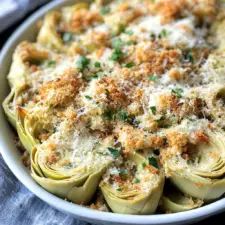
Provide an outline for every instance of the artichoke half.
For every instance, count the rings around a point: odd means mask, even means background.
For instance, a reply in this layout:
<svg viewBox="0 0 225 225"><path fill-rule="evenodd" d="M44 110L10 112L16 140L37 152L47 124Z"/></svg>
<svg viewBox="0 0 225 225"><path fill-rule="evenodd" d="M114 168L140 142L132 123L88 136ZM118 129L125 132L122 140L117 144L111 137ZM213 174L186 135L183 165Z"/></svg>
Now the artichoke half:
<svg viewBox="0 0 225 225"><path fill-rule="evenodd" d="M68 7L64 7L62 13L59 11L52 11L48 13L45 17L43 21L43 24L38 35L37 39L38 43L39 43L49 48L56 50L60 52L67 52L68 50L68 45L66 49L64 43L65 42L70 42L72 40L68 41L66 37L64 41L64 39L63 34L73 35L74 31L70 29L72 22L71 22L74 15L78 11L82 9L87 9L90 5L86 2L81 2L83 3L78 3L73 5L73 6ZM61 26L66 28L60 31L60 24Z"/></svg>
<svg viewBox="0 0 225 225"><path fill-rule="evenodd" d="M13 89L11 89L11 91L9 95L7 96L3 102L3 108L6 115L8 119L8 120L13 127L16 128L16 116L14 104L15 100L15 90Z"/></svg>
<svg viewBox="0 0 225 225"><path fill-rule="evenodd" d="M175 187L171 185L165 187L165 192L162 197L160 207L164 212L169 213L173 213L191 210L192 209L198 208L203 205L203 201L184 194L175 188Z"/></svg>
<svg viewBox="0 0 225 225"><path fill-rule="evenodd" d="M37 38L38 43L39 43L50 48L52 48L58 50L62 50L63 48L63 42L60 36L57 32L56 27L57 27L61 17L60 13L56 11L52 11L46 15L44 19L43 24Z"/></svg>
<svg viewBox="0 0 225 225"><path fill-rule="evenodd" d="M15 51L13 55L13 60L7 79L8 77L9 83L11 88L14 89L19 92L22 89L26 88L27 84L29 80L30 68L31 65L38 65L45 60L48 59L49 54L47 51L33 43L30 43L26 41L22 41L18 46Z"/></svg>
<svg viewBox="0 0 225 225"><path fill-rule="evenodd" d="M91 200L99 184L101 178L106 169L111 162L111 157L104 156L104 154L99 154L99 152L102 148L102 143L95 142L90 135L80 137L78 142L75 137L75 142L68 145L67 143L53 143L51 139L33 148L31 155L31 174L35 181L48 191L62 198L68 199L68 200L78 204L86 204ZM62 140L60 136L58 140Z"/></svg>
<svg viewBox="0 0 225 225"><path fill-rule="evenodd" d="M126 165L130 166L125 168L130 168L130 172L123 168L119 168L116 173L112 171L109 179L104 179L100 184L101 189L105 199L112 211L117 213L130 214L149 214L154 213L157 207L163 190L164 182L164 173L160 170L152 170L147 168L143 168L147 163L145 158L137 153L133 154L135 155L130 155L127 160ZM111 169L114 170L115 168Z"/></svg>
<svg viewBox="0 0 225 225"><path fill-rule="evenodd" d="M225 192L225 144L224 133L221 131L209 131L208 134L209 139L207 143L203 143L189 146L189 159L184 159L180 153L171 156L164 162L164 166L167 174L172 182L180 191L193 197L208 201L216 199L222 196Z"/></svg>
<svg viewBox="0 0 225 225"><path fill-rule="evenodd" d="M18 107L16 111L16 127L19 138L22 144L26 150L27 150L30 154L32 150L39 142L35 137L35 131L37 130L37 126L40 126L38 122L35 119L28 115L27 111L23 108L22 107Z"/></svg>

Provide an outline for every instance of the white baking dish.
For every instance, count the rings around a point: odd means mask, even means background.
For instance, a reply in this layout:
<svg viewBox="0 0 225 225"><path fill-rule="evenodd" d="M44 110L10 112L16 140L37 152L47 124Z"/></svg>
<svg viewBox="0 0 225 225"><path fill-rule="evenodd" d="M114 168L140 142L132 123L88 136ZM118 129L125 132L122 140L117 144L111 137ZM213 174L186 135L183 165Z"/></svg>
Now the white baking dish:
<svg viewBox="0 0 225 225"><path fill-rule="evenodd" d="M20 154L17 150L13 140L14 133L5 116L1 107L0 110L0 150L5 161L11 170L20 181L32 192L41 199L59 210L69 213L80 219L93 223L100 224L137 224L182 224L195 222L225 210L225 198L219 200L215 202L194 210L173 214L151 215L139 216L141 215L125 215L98 211L90 209L68 202L49 193L39 186L31 177L28 170L23 165L20 158ZM37 32L36 22L47 12L52 9L60 7L64 5L74 3L76 0L56 0L43 7L35 13L18 28L12 35L1 51L0 58L0 103L5 98L9 91L6 76L8 72L12 57L12 54L17 44L23 40L33 40Z"/></svg>

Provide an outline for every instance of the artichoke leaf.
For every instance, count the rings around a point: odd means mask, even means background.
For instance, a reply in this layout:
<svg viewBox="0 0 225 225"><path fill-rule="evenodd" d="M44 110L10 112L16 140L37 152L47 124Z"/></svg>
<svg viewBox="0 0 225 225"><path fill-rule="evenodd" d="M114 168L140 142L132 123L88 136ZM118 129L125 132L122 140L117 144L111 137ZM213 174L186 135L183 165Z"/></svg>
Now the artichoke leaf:
<svg viewBox="0 0 225 225"><path fill-rule="evenodd" d="M183 162L183 166L178 166L177 161L177 156L173 157L169 159L165 162L165 167L168 172L169 170L170 179L175 186L181 191L193 197L209 201L216 199L222 196L225 192L225 169L224 165L225 157L225 141L223 131L209 131L208 134L209 139L208 143L204 143L196 145L194 151L192 151L196 153L190 156L192 160L186 161L181 157L178 160ZM200 159L196 161L197 157Z"/></svg>
<svg viewBox="0 0 225 225"><path fill-rule="evenodd" d="M153 175L152 179L154 179L153 183L148 183L148 190L143 190L140 188L134 189L133 187L129 188L125 188L124 190L119 188L115 189L115 187L110 183L103 180L100 184L100 187L106 201L113 212L121 213L126 214L148 214L153 213L156 209L158 205L163 189L164 183L164 174L160 169L158 174ZM142 168L142 164L146 161L144 157L136 153L129 156L128 158L131 162L136 164L137 167ZM142 185L142 181L140 180L139 188ZM146 172L149 173L151 172Z"/></svg>
<svg viewBox="0 0 225 225"><path fill-rule="evenodd" d="M67 198L67 195L72 188L76 186L82 186L85 181L86 177L83 177L79 179L73 179L73 177L72 177L68 179L60 180L56 180L44 177L39 175L36 171L32 165L31 171L31 175L36 182L45 189L50 192L62 198L66 198L69 200L71 199ZM78 203L80 202L75 202Z"/></svg>
<svg viewBox="0 0 225 225"><path fill-rule="evenodd" d="M38 35L37 40L39 43L50 48L53 48L57 50L63 50L63 42L60 36L57 32L56 28L58 24L61 17L61 14L57 11L52 11L45 16L43 24L41 29Z"/></svg>
<svg viewBox="0 0 225 225"><path fill-rule="evenodd" d="M16 119L17 117L16 123L16 127L18 135L22 144L26 150L27 150L30 154L32 150L38 142L37 142L30 132L30 131L31 130L27 129L29 121L29 116L27 115L27 111L23 108L18 106L16 115L17 113Z"/></svg>
<svg viewBox="0 0 225 225"><path fill-rule="evenodd" d="M171 185L171 187L165 187L166 191L162 197L160 205L161 209L165 212L169 213L173 212L172 213L187 211L192 209L199 208L204 203L202 200L193 198L193 197L186 195L185 195Z"/></svg>
<svg viewBox="0 0 225 225"><path fill-rule="evenodd" d="M51 140L49 140L44 143L35 146L37 148L32 150L32 157L31 161L32 169L32 175L36 182L48 191L60 197L68 199L68 200L78 204L85 204L89 202L94 194L99 184L101 178L106 169L110 163L111 158L103 162L99 161L100 163L87 164L83 157L81 162L80 160L75 161L71 160L73 152L71 152L70 146L68 149L64 149L63 150L61 146L60 149L48 147L51 146ZM92 154L93 160L100 156L95 154L95 149L97 152L100 144L94 147ZM91 141L90 139L86 139L86 141Z"/></svg>
<svg viewBox="0 0 225 225"><path fill-rule="evenodd" d="M3 102L3 108L6 115L8 119L8 120L13 127L16 128L16 114L14 108L11 107L11 106L13 103L15 95L15 91L13 88L10 93Z"/></svg>
<svg viewBox="0 0 225 225"><path fill-rule="evenodd" d="M88 203L91 199L96 190L102 175L105 171L105 167L100 168L100 169L93 173L81 174L77 174L77 175L62 179L55 179L47 177L42 176L41 177L39 173L37 173L37 169L32 164L32 176L36 182L42 186L43 188L52 193L60 197L65 198L75 203L80 204L84 204Z"/></svg>
<svg viewBox="0 0 225 225"><path fill-rule="evenodd" d="M40 63L48 58L48 53L46 50L42 49L40 50L35 44L27 42L28 41L22 41L16 49L14 54L13 55L13 61L7 78L8 78L11 89L12 88L19 91L25 87L27 86L28 81L28 77L30 73L29 68L30 70L30 65L34 64L38 64Z"/></svg>
<svg viewBox="0 0 225 225"><path fill-rule="evenodd" d="M73 202L77 202L85 204L89 202L93 196L96 190L96 188L99 184L101 178L106 169L104 166L103 168L102 168L96 172L91 174L87 179L83 185L79 187L75 187L75 186L69 191L68 195L68 199L69 199Z"/></svg>

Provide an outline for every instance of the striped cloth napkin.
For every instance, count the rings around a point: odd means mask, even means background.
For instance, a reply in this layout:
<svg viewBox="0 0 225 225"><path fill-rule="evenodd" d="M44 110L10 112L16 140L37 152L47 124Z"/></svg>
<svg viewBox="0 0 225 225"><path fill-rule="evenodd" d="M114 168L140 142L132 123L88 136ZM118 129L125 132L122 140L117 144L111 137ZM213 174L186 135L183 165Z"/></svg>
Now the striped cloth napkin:
<svg viewBox="0 0 225 225"><path fill-rule="evenodd" d="M71 216L54 209L35 196L24 187L15 177L11 172L5 163L0 154L0 225L88 225L88 223L76 220Z"/></svg>
<svg viewBox="0 0 225 225"><path fill-rule="evenodd" d="M1 0L0 3L0 32L1 32L20 19L27 13L37 7L44 3L50 2L50 0Z"/></svg>

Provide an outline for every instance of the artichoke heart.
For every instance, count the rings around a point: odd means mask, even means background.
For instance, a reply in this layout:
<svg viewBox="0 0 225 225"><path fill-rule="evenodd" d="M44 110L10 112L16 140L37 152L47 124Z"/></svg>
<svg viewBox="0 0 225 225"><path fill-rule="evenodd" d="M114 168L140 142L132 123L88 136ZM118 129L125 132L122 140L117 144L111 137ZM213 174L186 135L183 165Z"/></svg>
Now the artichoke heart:
<svg viewBox="0 0 225 225"><path fill-rule="evenodd" d="M58 50L62 50L63 48L63 42L60 37L60 36L57 32L56 28L60 20L61 15L60 14L60 13L56 11L53 11L48 14L45 17L42 28L41 29L37 38L38 43L39 43L48 47L49 48L54 48Z"/></svg>
<svg viewBox="0 0 225 225"><path fill-rule="evenodd" d="M56 132L48 140L37 146L32 151L31 157L32 177L44 188L50 192L60 197L65 198L77 204L85 204L89 202L93 196L99 184L102 175L113 158L99 153L105 143L103 140L101 144L94 138L89 135L81 134L67 134L65 138L64 133ZM61 141L63 137L65 141Z"/></svg>
<svg viewBox="0 0 225 225"><path fill-rule="evenodd" d="M157 207L163 190L164 182L164 176L162 171L155 168L147 168L145 158L137 153L133 155L129 156L125 164L129 165L129 169L117 168L113 167L108 170L109 176L106 176L103 180L100 185L102 192L106 201L113 212L117 212L125 214L149 214L154 213Z"/></svg>
<svg viewBox="0 0 225 225"><path fill-rule="evenodd" d="M185 211L197 208L201 206L202 206L203 202L202 200L191 197L192 196L185 195L174 187L173 185L166 185L165 190L165 192L162 197L160 206L163 211L169 213L173 213Z"/></svg>
<svg viewBox="0 0 225 225"><path fill-rule="evenodd" d="M34 133L35 127L37 123L37 122L32 120L27 114L27 111L24 109L20 107L17 108L16 119L16 128L21 142L25 149L30 153L31 153L31 150L36 146L34 145L38 144L38 140L35 138Z"/></svg>
<svg viewBox="0 0 225 225"><path fill-rule="evenodd" d="M10 93L6 98L3 103L3 108L6 115L11 125L15 128L16 128L16 116L14 104L15 96L15 91L13 88Z"/></svg>
<svg viewBox="0 0 225 225"><path fill-rule="evenodd" d="M178 189L187 194L193 197L208 201L216 199L222 196L225 192L225 150L224 152L225 144L224 133L221 131L211 131L207 133L209 138L207 144L206 142L194 145L190 145L188 151L189 151L189 155L188 159L183 158L181 154L177 154L172 156L166 160L165 165L166 172L170 179Z"/></svg>

